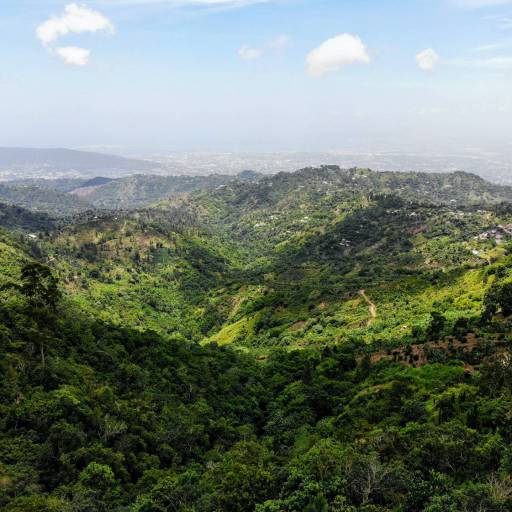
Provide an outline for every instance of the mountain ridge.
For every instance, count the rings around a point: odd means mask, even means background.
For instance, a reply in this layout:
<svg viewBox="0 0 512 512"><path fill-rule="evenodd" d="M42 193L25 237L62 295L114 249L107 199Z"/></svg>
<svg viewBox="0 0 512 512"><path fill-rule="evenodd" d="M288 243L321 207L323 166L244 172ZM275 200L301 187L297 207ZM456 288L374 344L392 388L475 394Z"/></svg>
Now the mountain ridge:
<svg viewBox="0 0 512 512"><path fill-rule="evenodd" d="M14 179L21 174L24 178L31 177L71 176L89 178L99 173L108 173L113 176L158 169L160 166L149 161L132 159L106 154L60 148L30 148L0 147L0 177Z"/></svg>

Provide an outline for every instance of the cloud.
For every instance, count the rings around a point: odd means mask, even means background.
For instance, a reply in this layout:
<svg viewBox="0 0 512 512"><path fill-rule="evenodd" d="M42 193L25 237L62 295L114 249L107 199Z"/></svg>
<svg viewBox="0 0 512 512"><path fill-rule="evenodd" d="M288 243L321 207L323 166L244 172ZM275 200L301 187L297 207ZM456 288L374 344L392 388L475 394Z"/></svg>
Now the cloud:
<svg viewBox="0 0 512 512"><path fill-rule="evenodd" d="M244 45L238 50L238 54L241 59L243 60L250 61L258 59L263 55L263 51L261 49L248 47L249 46Z"/></svg>
<svg viewBox="0 0 512 512"><path fill-rule="evenodd" d="M486 52L491 51L500 50L512 47L512 41L502 41L500 42L483 45L473 48L473 51L478 52Z"/></svg>
<svg viewBox="0 0 512 512"><path fill-rule="evenodd" d="M482 17L483 20L491 22L501 30L505 30L504 31L512 29L512 16L504 14L494 14L492 15L487 15Z"/></svg>
<svg viewBox="0 0 512 512"><path fill-rule="evenodd" d="M290 36L282 34L283 35L279 35L267 43L267 48L273 50L280 51L286 49L289 45L291 40Z"/></svg>
<svg viewBox="0 0 512 512"><path fill-rule="evenodd" d="M508 71L512 71L512 56L505 56L501 57L494 57L486 59L458 60L451 61L451 64L464 67L471 68L482 69L492 71L503 72Z"/></svg>
<svg viewBox="0 0 512 512"><path fill-rule="evenodd" d="M421 70L426 71L433 71L434 67L435 67L439 60L439 56L432 48L428 48L416 55L416 61L417 65Z"/></svg>
<svg viewBox="0 0 512 512"><path fill-rule="evenodd" d="M367 48L359 37L349 34L341 34L326 41L309 53L306 58L306 70L309 75L313 77L320 77L328 73L337 71L348 65L356 63L369 63L370 59Z"/></svg>
<svg viewBox="0 0 512 512"><path fill-rule="evenodd" d="M100 13L82 5L71 3L66 6L63 13L57 16L52 16L47 20L37 27L36 33L41 42L46 46L57 41L61 37L71 33L78 34L86 32L92 33L103 30L107 30L112 32L114 28L110 20Z"/></svg>
<svg viewBox="0 0 512 512"><path fill-rule="evenodd" d="M156 5L168 5L174 7L223 7L227 8L232 7L240 7L263 3L267 3L274 0L103 0L102 3L112 5L131 5L135 6Z"/></svg>
<svg viewBox="0 0 512 512"><path fill-rule="evenodd" d="M481 8L499 6L510 4L512 3L512 0L453 0L455 4L463 7L472 8Z"/></svg>
<svg viewBox="0 0 512 512"><path fill-rule="evenodd" d="M289 36L283 34L277 36L264 44L262 47L251 47L247 45L243 45L238 51L238 54L241 59L246 61L257 60L270 51L279 52L285 50L289 45L291 40Z"/></svg>
<svg viewBox="0 0 512 512"><path fill-rule="evenodd" d="M70 46L66 47L60 47L55 50L58 56L61 57L64 62L69 65L84 66L88 64L90 56L90 50L74 46Z"/></svg>
<svg viewBox="0 0 512 512"><path fill-rule="evenodd" d="M237 5L246 5L264 2L268 0L159 0L164 2L187 5L185 4L194 5L225 5L230 4ZM131 1L146 2L155 1L157 0L133 0Z"/></svg>
<svg viewBox="0 0 512 512"><path fill-rule="evenodd" d="M475 63L479 67L499 71L507 71L512 70L512 57L494 57Z"/></svg>
<svg viewBox="0 0 512 512"><path fill-rule="evenodd" d="M506 30L508 30L512 29L512 17L503 16L498 20L499 28Z"/></svg>

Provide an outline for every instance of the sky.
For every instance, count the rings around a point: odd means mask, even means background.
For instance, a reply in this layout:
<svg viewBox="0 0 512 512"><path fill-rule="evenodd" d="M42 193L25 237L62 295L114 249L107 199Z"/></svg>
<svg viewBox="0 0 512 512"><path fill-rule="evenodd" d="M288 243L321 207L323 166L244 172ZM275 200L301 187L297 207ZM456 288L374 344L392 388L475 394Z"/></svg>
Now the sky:
<svg viewBox="0 0 512 512"><path fill-rule="evenodd" d="M342 149L391 150L410 148L425 150L436 147L512 147L512 0L76 0L0 0L0 146L68 147L184 151L322 151Z"/></svg>

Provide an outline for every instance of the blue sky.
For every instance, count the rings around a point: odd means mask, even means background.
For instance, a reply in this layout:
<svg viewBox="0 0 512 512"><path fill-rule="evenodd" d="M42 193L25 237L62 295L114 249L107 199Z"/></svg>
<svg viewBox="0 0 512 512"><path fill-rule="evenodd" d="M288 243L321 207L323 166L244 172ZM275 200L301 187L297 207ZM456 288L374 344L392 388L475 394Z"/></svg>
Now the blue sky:
<svg viewBox="0 0 512 512"><path fill-rule="evenodd" d="M0 103L1 114L0 145L89 147L104 146L143 149L262 151L407 148L426 148L440 144L483 146L492 142L510 144L512 127L512 0L274 0L263 1L211 0L99 0L91 1L29 0L1 0Z"/></svg>

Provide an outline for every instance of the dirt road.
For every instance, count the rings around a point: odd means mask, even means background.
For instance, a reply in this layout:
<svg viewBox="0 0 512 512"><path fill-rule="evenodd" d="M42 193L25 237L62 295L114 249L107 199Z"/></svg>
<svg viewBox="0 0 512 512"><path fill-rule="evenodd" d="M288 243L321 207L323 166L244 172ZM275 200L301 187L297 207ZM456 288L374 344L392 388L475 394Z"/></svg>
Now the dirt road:
<svg viewBox="0 0 512 512"><path fill-rule="evenodd" d="M365 301L368 305L369 315L370 313L370 318L367 325L369 326L377 317L377 307L366 294L365 290L361 289L360 291L359 289L359 294Z"/></svg>

